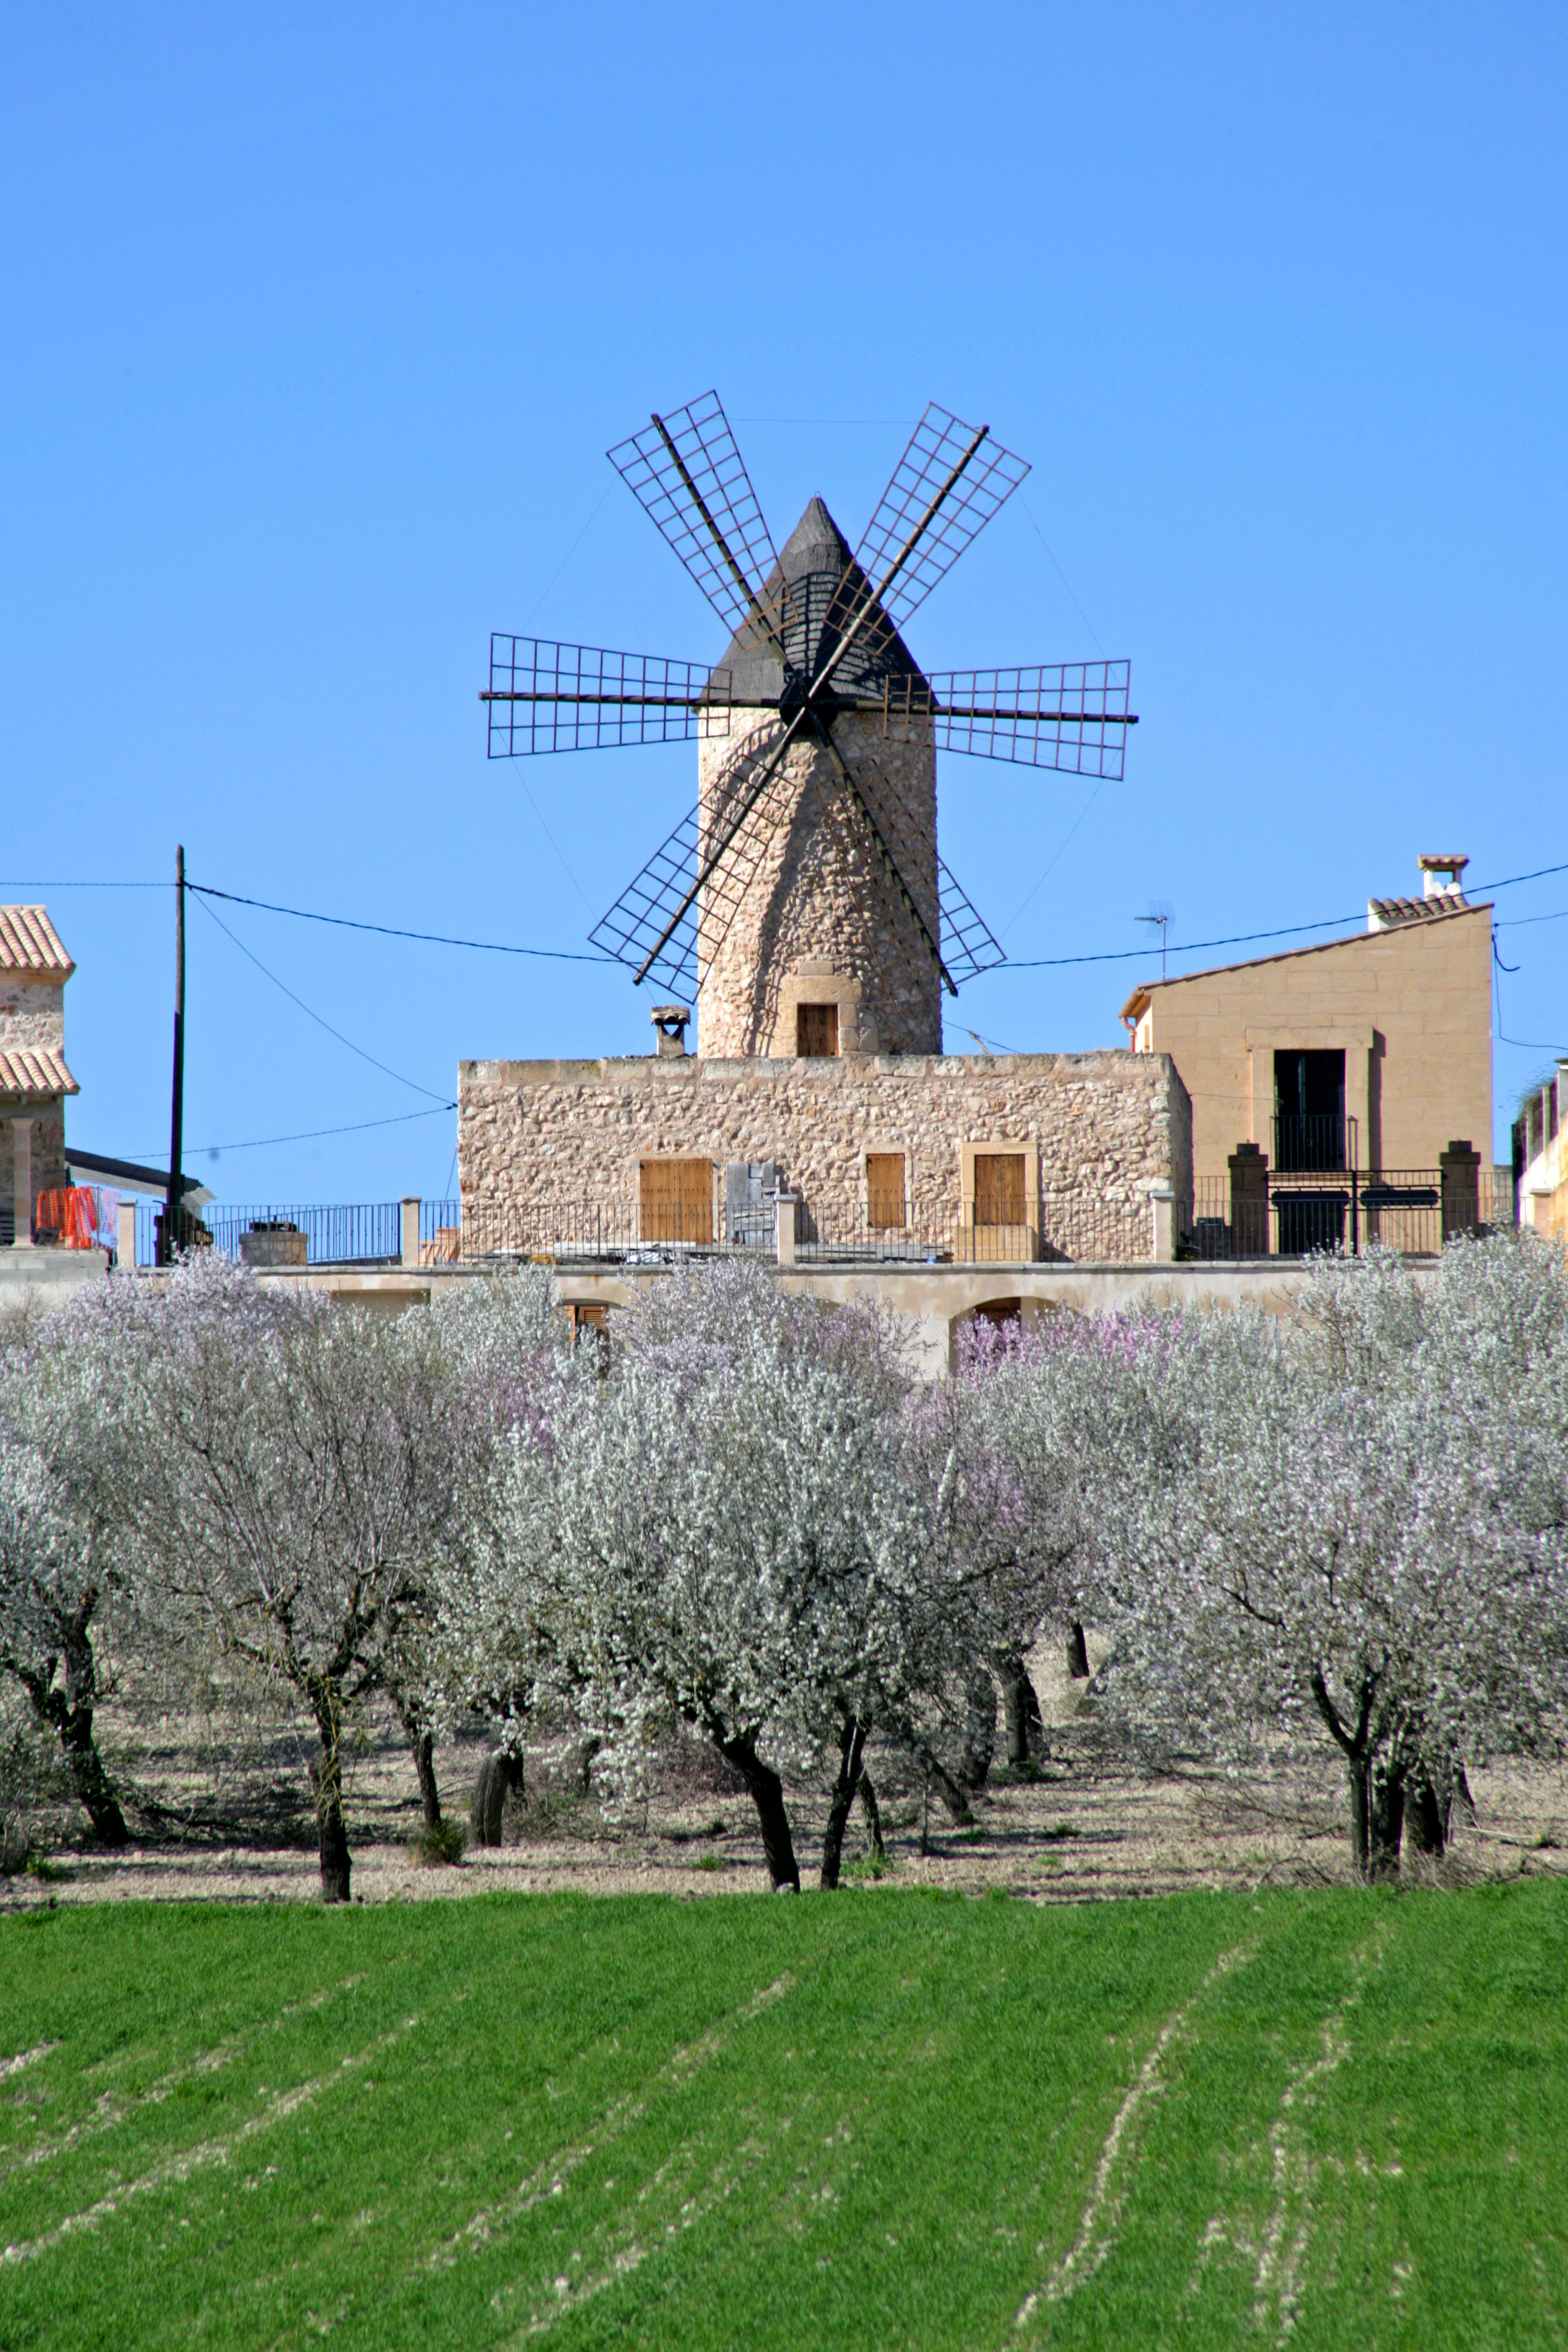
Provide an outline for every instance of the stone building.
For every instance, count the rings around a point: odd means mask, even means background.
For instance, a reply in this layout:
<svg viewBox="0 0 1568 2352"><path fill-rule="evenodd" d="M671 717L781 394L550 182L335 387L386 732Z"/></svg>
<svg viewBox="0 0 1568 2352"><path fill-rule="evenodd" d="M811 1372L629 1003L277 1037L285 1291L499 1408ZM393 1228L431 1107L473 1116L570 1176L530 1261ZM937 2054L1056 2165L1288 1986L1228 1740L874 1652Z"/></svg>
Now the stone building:
<svg viewBox="0 0 1568 2352"><path fill-rule="evenodd" d="M75 968L42 907L0 906L0 1118L9 1123L9 1149L0 1150L0 1243L26 1245L34 1239L36 1205L39 1192L66 1185L63 1097L79 1090L64 1060L64 988Z"/></svg>
<svg viewBox="0 0 1568 2352"><path fill-rule="evenodd" d="M542 1253L777 1239L782 1253L953 1265L1167 1257L1191 1194L1189 1101L1167 1055L1114 1052L978 1056L943 1055L935 754L925 683L886 615L875 607L832 679L832 728L800 731L723 856L709 854L763 774L759 761L790 711L790 681L816 676L832 658L836 620L869 593L826 507L812 500L757 601L777 625L743 625L709 683L724 699L723 725L699 746L696 1055L686 1051L691 1007L654 1007L657 1044L650 1056L584 1061L493 1060L459 1065L458 1129L463 1249L535 1248Z"/></svg>
<svg viewBox="0 0 1568 2352"><path fill-rule="evenodd" d="M1366 1177L1374 1227L1415 1247L1419 1211L1440 1210L1440 1234L1511 1210L1511 1188L1490 1170L1492 1110L1491 908L1463 896L1464 856L1422 856L1422 896L1370 899L1364 934L1138 987L1121 1009L1136 1055L1168 1053L1191 1096L1196 1219L1214 1230L1259 1223L1247 1246L1269 1247L1260 1223L1266 1193L1286 1184L1293 1205L1272 1245L1283 1249L1352 1241L1346 1213Z"/></svg>
<svg viewBox="0 0 1568 2352"><path fill-rule="evenodd" d="M1492 1111L1491 1003L1491 907L1467 901L1458 880L1467 859L1423 856L1424 896L1370 900L1365 933L1138 987L1122 1008L1136 1054L1167 1052L1176 1063L1193 1101L1194 1171L1198 1180L1224 1178L1230 1155L1244 1141L1271 1154L1305 1139L1293 1123L1320 1119L1343 1132L1346 1162L1366 1170L1434 1168L1449 1140L1466 1136L1489 1156Z"/></svg>

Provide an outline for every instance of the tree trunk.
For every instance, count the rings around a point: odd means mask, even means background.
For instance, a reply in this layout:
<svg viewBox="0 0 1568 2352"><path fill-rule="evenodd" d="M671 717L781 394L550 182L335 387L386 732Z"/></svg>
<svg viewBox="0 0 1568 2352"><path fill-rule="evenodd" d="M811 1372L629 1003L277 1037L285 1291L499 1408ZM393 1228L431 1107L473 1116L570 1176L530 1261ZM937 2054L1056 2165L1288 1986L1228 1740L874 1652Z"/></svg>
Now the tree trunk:
<svg viewBox="0 0 1568 2352"><path fill-rule="evenodd" d="M64 1688L55 1685L52 1667L47 1675L20 1675L36 1717L58 1738L74 1794L88 1814L95 1835L109 1847L121 1847L129 1842L127 1825L95 1742L96 1670L89 1626L97 1594L85 1596L76 1615L60 1630Z"/></svg>
<svg viewBox="0 0 1568 2352"><path fill-rule="evenodd" d="M1372 1883L1384 1883L1398 1878L1405 1801L1404 1767L1392 1759L1380 1769L1374 1768L1369 1775L1371 1798L1369 1809L1367 1876Z"/></svg>
<svg viewBox="0 0 1568 2352"><path fill-rule="evenodd" d="M832 1795L824 1840L819 1881L823 1889L835 1889L839 1885L842 1842L847 1818L860 1776L860 1762L866 1737L866 1726L857 1715L844 1727L840 1742L840 1768Z"/></svg>
<svg viewBox="0 0 1568 2352"><path fill-rule="evenodd" d="M994 1751L997 1712L996 1688L988 1672L976 1675L967 1687L963 1746L957 1777L962 1787L977 1790L984 1787Z"/></svg>
<svg viewBox="0 0 1568 2352"><path fill-rule="evenodd" d="M1440 1796L1431 1776L1423 1769L1413 1777L1407 1791L1406 1826L1411 1850L1440 1860L1447 1844L1452 1793L1447 1790Z"/></svg>
<svg viewBox="0 0 1568 2352"><path fill-rule="evenodd" d="M128 1828L95 1743L92 1706L82 1705L69 1710L60 1733L75 1795L88 1812L95 1834L107 1847L123 1847L128 1842Z"/></svg>
<svg viewBox="0 0 1568 2352"><path fill-rule="evenodd" d="M907 1717L896 1722L890 1727L919 1765L930 1782L934 1782L944 1805L955 1825L971 1826L974 1817L963 1790L945 1767L921 1732Z"/></svg>
<svg viewBox="0 0 1568 2352"><path fill-rule="evenodd" d="M416 1728L411 1735L411 1747L420 1793L426 1828L432 1832L443 1827L437 1782L433 1759L433 1733L427 1728Z"/></svg>
<svg viewBox="0 0 1568 2352"><path fill-rule="evenodd" d="M342 1769L335 1717L329 1716L325 1722L319 1718L320 1753L310 1765L318 1817L320 1872L323 1904L349 1903L351 1896L351 1859L342 1801Z"/></svg>
<svg viewBox="0 0 1568 2352"><path fill-rule="evenodd" d="M714 1746L742 1779L756 1807L770 1877L775 1892L785 1886L799 1892L800 1876L779 1776L759 1759L750 1738L743 1734L726 1739L713 1733Z"/></svg>
<svg viewBox="0 0 1568 2352"><path fill-rule="evenodd" d="M522 1759L510 1751L499 1750L488 1754L480 1764L470 1805L470 1818L475 1843L480 1846L500 1847L502 1843L503 1810L508 1794L522 1789L524 1777Z"/></svg>
<svg viewBox="0 0 1568 2352"><path fill-rule="evenodd" d="M1028 1763L1032 1754L1044 1753L1046 1742L1038 1699L1020 1651L1004 1653L998 1664L1002 1680L1007 1760L1010 1766L1021 1767Z"/></svg>
<svg viewBox="0 0 1568 2352"><path fill-rule="evenodd" d="M869 1774L862 1769L858 1784L859 1794L874 1855L882 1859L885 1851L877 1798Z"/></svg>
<svg viewBox="0 0 1568 2352"><path fill-rule="evenodd" d="M1069 1676L1076 1679L1089 1678L1090 1671L1083 1626L1079 1621L1072 1621L1069 1627L1067 1647L1067 1667Z"/></svg>

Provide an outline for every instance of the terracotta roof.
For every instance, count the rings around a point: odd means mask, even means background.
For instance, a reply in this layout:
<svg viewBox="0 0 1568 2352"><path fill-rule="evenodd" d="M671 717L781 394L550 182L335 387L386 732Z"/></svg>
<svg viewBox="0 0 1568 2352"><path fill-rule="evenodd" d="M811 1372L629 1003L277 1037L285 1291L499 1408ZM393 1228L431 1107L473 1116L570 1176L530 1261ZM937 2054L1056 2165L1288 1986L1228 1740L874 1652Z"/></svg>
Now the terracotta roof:
<svg viewBox="0 0 1568 2352"><path fill-rule="evenodd" d="M1409 922L1429 920L1467 909L1468 903L1457 890L1442 890L1420 898L1373 898L1368 901L1369 913L1383 924L1392 927Z"/></svg>
<svg viewBox="0 0 1568 2352"><path fill-rule="evenodd" d="M53 1048L17 1048L0 1051L0 1097L26 1096L75 1094L80 1091L58 1051Z"/></svg>
<svg viewBox="0 0 1568 2352"><path fill-rule="evenodd" d="M42 979L64 982L76 968L41 906L0 906L0 971L20 972Z"/></svg>

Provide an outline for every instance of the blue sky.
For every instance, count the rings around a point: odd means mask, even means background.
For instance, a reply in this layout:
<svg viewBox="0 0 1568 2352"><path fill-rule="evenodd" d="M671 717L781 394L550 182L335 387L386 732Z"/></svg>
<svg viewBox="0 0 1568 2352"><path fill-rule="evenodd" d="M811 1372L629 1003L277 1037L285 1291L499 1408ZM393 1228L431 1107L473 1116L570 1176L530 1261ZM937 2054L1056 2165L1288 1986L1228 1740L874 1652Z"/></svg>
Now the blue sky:
<svg viewBox="0 0 1568 2352"><path fill-rule="evenodd" d="M694 746L488 763L479 702L491 628L710 659L724 632L604 459L607 445L716 383L780 543L814 491L856 540L916 415L933 397L1033 460L1030 480L910 625L927 667L1131 656L1140 725L1121 788L949 756L941 777L944 853L1016 959L1138 950L1134 961L987 975L949 1008L949 1044L1072 1048L1122 1042L1117 1008L1152 961L1138 914L1170 905L1173 970L1186 942L1340 915L1415 884L1418 851L1468 850L1476 881L1568 863L1563 773L1567 17L1549 6L929 6L418 8L382 5L0 10L2 897L44 898L79 967L67 996L72 1137L112 1154L166 1149L172 919L169 890L68 885L165 882L180 839L195 877L243 895L416 929L571 950L694 797ZM418 948L222 905L191 913L186 1133L193 1171L230 1201L373 1199L448 1187L452 1115L254 1150L250 1141L398 1118L451 1096L459 1056L648 1050L647 995L614 969ZM1500 1114L1567 1036L1567 872L1504 893ZM241 945L366 1055L328 1035L241 952Z"/></svg>

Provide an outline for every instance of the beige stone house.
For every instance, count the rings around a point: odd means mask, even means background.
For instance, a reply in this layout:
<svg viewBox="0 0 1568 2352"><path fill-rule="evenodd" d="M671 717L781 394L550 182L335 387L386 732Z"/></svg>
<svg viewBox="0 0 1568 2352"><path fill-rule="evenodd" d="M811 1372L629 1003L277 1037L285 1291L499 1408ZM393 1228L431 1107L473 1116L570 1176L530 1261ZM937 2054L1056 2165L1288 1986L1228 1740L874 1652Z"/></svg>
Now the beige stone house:
<svg viewBox="0 0 1568 2352"><path fill-rule="evenodd" d="M1346 1177L1368 1178L1373 1214L1412 1212L1416 1192L1440 1192L1444 1166L1478 1198L1500 1190L1489 1167L1492 1103L1490 905L1468 903L1462 890L1464 856L1422 856L1422 896L1370 899L1364 934L1138 987L1121 1009L1135 1055L1169 1054L1191 1097L1195 1219L1227 1218L1232 1196L1289 1178L1304 1244L1338 1235Z"/></svg>
<svg viewBox="0 0 1568 2352"><path fill-rule="evenodd" d="M26 1247L35 1237L35 1207L40 1192L66 1185L63 1097L79 1090L64 1059L64 988L75 968L43 907L0 906L0 1118L10 1129L0 1154L0 1242Z"/></svg>

